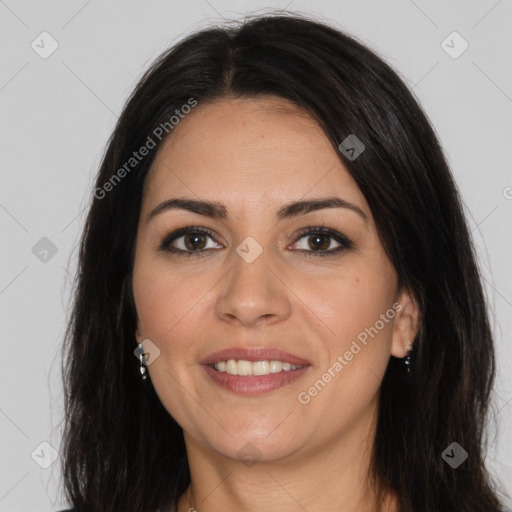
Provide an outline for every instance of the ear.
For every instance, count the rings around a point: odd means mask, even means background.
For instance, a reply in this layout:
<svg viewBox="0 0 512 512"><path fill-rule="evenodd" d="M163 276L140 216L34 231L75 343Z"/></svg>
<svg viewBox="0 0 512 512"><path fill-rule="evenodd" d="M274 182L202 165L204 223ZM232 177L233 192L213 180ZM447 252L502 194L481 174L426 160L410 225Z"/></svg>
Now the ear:
<svg viewBox="0 0 512 512"><path fill-rule="evenodd" d="M137 326L135 332L135 337L138 344L142 343L142 341L144 338L141 334L141 330L142 330L139 319L137 319Z"/></svg>
<svg viewBox="0 0 512 512"><path fill-rule="evenodd" d="M413 345L414 341L419 329L420 317L420 313L418 303L410 292L404 290L399 295L397 299L396 313L393 325L392 338L391 353L394 357L403 358L407 356Z"/></svg>

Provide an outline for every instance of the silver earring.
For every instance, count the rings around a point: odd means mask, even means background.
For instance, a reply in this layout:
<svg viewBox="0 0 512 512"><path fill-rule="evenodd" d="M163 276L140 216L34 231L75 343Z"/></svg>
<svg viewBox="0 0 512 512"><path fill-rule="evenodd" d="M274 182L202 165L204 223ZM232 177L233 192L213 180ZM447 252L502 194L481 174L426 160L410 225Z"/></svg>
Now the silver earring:
<svg viewBox="0 0 512 512"><path fill-rule="evenodd" d="M411 357L409 354L405 359L405 363L407 370L406 369L408 375L409 374L411 373Z"/></svg>
<svg viewBox="0 0 512 512"><path fill-rule="evenodd" d="M409 351L408 349L407 355L404 362L406 366L407 375L411 373L411 357L412 345L410 341L408 341L408 345Z"/></svg>
<svg viewBox="0 0 512 512"><path fill-rule="evenodd" d="M144 358L144 351L143 344L139 343L138 346L139 352L140 368L139 368L142 380L146 380L147 379L147 375L146 370Z"/></svg>

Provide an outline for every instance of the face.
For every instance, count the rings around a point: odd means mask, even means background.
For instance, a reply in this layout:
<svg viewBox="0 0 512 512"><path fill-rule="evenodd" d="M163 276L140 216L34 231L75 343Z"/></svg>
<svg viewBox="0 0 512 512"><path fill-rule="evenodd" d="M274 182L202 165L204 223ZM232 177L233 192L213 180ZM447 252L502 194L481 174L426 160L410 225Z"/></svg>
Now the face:
<svg viewBox="0 0 512 512"><path fill-rule="evenodd" d="M414 338L409 295L397 291L397 276L380 243L369 207L328 138L313 119L283 99L269 97L265 99L227 99L197 106L174 130L159 151L145 184L136 244L133 285L138 321L136 336L149 354L149 375L160 400L188 437L204 448L233 459L241 459L250 442L261 460L275 461L300 456L347 438L374 413L380 384L390 356L405 357L404 343ZM304 368L287 371L276 366L270 376L231 376L200 363L221 349L262 347L285 351L308 363ZM219 204L222 211L215 217L211 209L191 211L185 208L154 208L176 198ZM278 215L285 206L298 202L322 200L336 197L346 207L334 206L314 209L291 208ZM286 361L286 356L268 355L260 359ZM224 379L231 388L220 385L212 372ZM265 362L251 367L265 368Z"/></svg>

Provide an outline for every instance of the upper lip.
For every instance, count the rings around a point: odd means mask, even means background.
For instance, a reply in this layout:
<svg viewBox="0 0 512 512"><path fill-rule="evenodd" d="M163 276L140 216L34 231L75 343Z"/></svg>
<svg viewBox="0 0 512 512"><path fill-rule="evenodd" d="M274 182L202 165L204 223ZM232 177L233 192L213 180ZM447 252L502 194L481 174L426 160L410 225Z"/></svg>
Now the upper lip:
<svg viewBox="0 0 512 512"><path fill-rule="evenodd" d="M217 351L200 360L200 364L207 365L215 364L221 361L226 361L231 359L238 360L244 360L254 362L266 360L277 360L290 363L294 365L310 365L310 362L293 354L282 350L269 347L234 347Z"/></svg>

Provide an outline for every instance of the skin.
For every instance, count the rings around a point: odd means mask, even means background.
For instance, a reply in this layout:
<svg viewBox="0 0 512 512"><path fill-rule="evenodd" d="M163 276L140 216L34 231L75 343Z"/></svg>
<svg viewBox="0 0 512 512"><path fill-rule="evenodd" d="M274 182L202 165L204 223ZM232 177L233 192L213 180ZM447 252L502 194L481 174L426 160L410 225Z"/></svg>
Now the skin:
<svg viewBox="0 0 512 512"><path fill-rule="evenodd" d="M239 99L228 97L213 103L199 104L175 129L162 146L146 180L137 237L133 279L134 297L138 315L137 342L149 339L160 351L147 370L162 404L183 428L191 476L191 502L183 493L177 511L219 512L227 510L281 512L336 510L346 512L397 511L395 497L378 506L367 476L375 430L379 388L390 356L406 357L408 344L417 334L419 312L413 296L397 288L397 275L380 242L369 207L326 135L311 117L282 98ZM272 346L288 351L312 362L306 375L294 383L258 397L241 396L215 386L198 362L213 351L236 346ZM357 335L374 324L397 301L400 310L307 405L298 402L298 394L308 390L350 347ZM203 236L198 242L204 253L188 257L157 250L162 237L185 226L210 228L215 237ZM368 222L352 210L333 207L276 222L275 211L291 201L338 196L356 205L366 213ZM147 223L148 212L170 197L223 202L229 213L228 220L216 220L181 209L163 211ZM336 240L328 237L315 243L315 235L298 236L301 229L323 225L347 236L355 246L333 255L308 257L298 249L312 252L319 247L325 252L340 246ZM235 249L250 235L264 251L250 264L240 257ZM249 442L257 448L256 464L247 464L237 452ZM193 236L177 238L171 245L179 249L193 251Z"/></svg>

